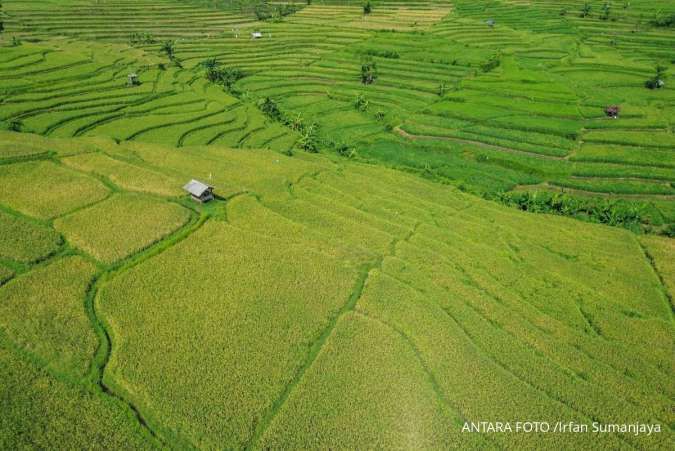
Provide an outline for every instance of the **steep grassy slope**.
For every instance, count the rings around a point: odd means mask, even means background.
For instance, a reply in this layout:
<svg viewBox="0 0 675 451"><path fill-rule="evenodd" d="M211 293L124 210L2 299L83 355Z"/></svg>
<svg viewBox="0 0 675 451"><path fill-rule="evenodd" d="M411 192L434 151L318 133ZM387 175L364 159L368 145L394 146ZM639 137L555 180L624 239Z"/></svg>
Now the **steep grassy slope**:
<svg viewBox="0 0 675 451"><path fill-rule="evenodd" d="M44 443L45 436L32 429L25 436L13 432L31 419L35 401L44 406L41 418L55 443L91 444L111 424L119 424L108 439L113 447L128 434L148 445L208 448L448 448L546 448L550 447L668 449L673 447L672 376L672 267L668 240L640 239L624 230L552 216L540 216L519 212L404 173L349 161L300 153L290 157L266 150L229 149L216 146L178 149L146 144L71 139L73 148L92 146L86 169L76 175L118 191L112 198L78 210L74 218L99 208L131 238L146 233L106 204L137 196L112 183L143 170L179 184L192 177L212 180L218 199L201 207L180 196L153 194L151 205L182 203L190 214L189 222L164 238L158 234L148 246L129 246L130 256L111 264L92 262L87 245L71 237L91 235L88 221L69 221L61 251L36 265L6 260L17 273L0 288L2 363L7 387L19 386L31 402L12 398L0 435L8 447ZM551 421L660 424L662 432L654 434L462 434L464 421L516 421L528 418ZM42 386L19 382L37 372L60 388L48 396ZM118 255L116 239L95 241L96 255ZM32 219L44 230L61 223L39 218ZM71 158L36 154L35 158L52 158L54 167ZM6 168L47 164L38 161L7 163ZM58 401L60 395L81 398L77 403ZM157 216L143 215L143 228ZM54 297L39 297L46 288Z"/></svg>

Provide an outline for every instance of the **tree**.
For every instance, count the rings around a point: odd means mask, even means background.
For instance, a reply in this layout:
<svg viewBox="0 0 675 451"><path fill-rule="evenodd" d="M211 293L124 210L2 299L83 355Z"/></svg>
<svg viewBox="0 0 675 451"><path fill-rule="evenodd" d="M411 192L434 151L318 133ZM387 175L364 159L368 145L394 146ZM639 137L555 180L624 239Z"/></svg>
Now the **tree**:
<svg viewBox="0 0 675 451"><path fill-rule="evenodd" d="M500 66L500 59L499 55L496 55L492 57L487 61L480 66L482 71L486 73L490 72Z"/></svg>
<svg viewBox="0 0 675 451"><path fill-rule="evenodd" d="M2 9L2 4L0 1L0 32L1 34L4 30L4 23Z"/></svg>
<svg viewBox="0 0 675 451"><path fill-rule="evenodd" d="M222 86L228 91L232 91L234 85L237 81L245 76L245 73L241 70L237 68L220 68L218 62L214 59L209 59L202 62L202 66L206 68L206 77L210 82L218 84Z"/></svg>
<svg viewBox="0 0 675 451"><path fill-rule="evenodd" d="M611 2L608 1L603 4L601 18L603 20L608 20L610 16L611 8Z"/></svg>
<svg viewBox="0 0 675 451"><path fill-rule="evenodd" d="M651 24L657 27L673 27L675 24L675 12L669 14L661 12L663 11L658 11L655 15L654 19L650 20Z"/></svg>
<svg viewBox="0 0 675 451"><path fill-rule="evenodd" d="M208 70L209 69L213 69L218 68L219 64L216 59L217 58L210 58L200 62L201 66Z"/></svg>
<svg viewBox="0 0 675 451"><path fill-rule="evenodd" d="M657 64L655 68L655 76L651 79L645 82L645 86L649 89L658 89L662 88L665 84L665 82L667 67L663 66L664 65Z"/></svg>
<svg viewBox="0 0 675 451"><path fill-rule="evenodd" d="M582 17L586 17L590 15L592 8L590 4L591 3L586 2L582 8L580 16Z"/></svg>
<svg viewBox="0 0 675 451"><path fill-rule="evenodd" d="M368 15L369 14L372 12L372 5L370 1L371 0L367 0L365 4L363 6L363 11L364 15Z"/></svg>
<svg viewBox="0 0 675 451"><path fill-rule="evenodd" d="M22 121L15 119L9 122L8 126L8 130L16 132L20 132L22 130L23 126L23 125Z"/></svg>
<svg viewBox="0 0 675 451"><path fill-rule="evenodd" d="M166 40L161 46L160 50L166 54L169 59L169 60L173 61L175 57L175 42L172 40Z"/></svg>
<svg viewBox="0 0 675 451"><path fill-rule="evenodd" d="M266 99L261 99L258 103L259 109L265 114L272 119L279 121L282 119L282 115L275 101L268 97L264 98Z"/></svg>
<svg viewBox="0 0 675 451"><path fill-rule="evenodd" d="M363 84L371 84L378 78L376 62L371 60L363 63L361 67L361 80Z"/></svg>

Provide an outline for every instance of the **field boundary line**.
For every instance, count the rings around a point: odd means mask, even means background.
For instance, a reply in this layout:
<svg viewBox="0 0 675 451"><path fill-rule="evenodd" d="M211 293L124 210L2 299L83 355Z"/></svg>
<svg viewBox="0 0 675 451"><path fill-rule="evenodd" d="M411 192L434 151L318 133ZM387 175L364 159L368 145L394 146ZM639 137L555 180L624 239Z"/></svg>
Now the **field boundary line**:
<svg viewBox="0 0 675 451"><path fill-rule="evenodd" d="M673 319L673 315L675 312L675 300L669 290L662 275L656 265L654 257L639 239L633 235L633 237L654 274L659 282L660 288L665 299L669 305L669 319L672 324Z"/></svg>
<svg viewBox="0 0 675 451"><path fill-rule="evenodd" d="M337 314L330 318L328 324L323 331L310 347L309 352L304 363L300 366L291 380L286 386L279 396L273 403L270 409L267 413L257 425L253 435L248 443L243 447L247 450L255 449L269 427L295 388L300 382L309 368L313 365L327 340L332 334L339 320L347 313L354 310L356 305L362 294L372 269L376 268L381 261L381 257L373 262L362 264L358 273L357 278L351 293L347 301L338 312Z"/></svg>
<svg viewBox="0 0 675 451"><path fill-rule="evenodd" d="M478 147L487 148L513 154L517 154L540 159L560 161L566 160L568 157L560 157L521 150L514 149L496 145L475 141L447 136L420 135L408 133L397 125L393 130L395 133L404 138L412 141L425 140L448 141L455 142L460 144L473 145Z"/></svg>
<svg viewBox="0 0 675 451"><path fill-rule="evenodd" d="M152 422L136 405L122 394L115 392L120 386L113 381L111 385L105 381L105 371L113 351L113 338L108 329L108 324L105 319L101 317L97 305L101 289L114 278L151 258L156 256L171 248L184 240L200 229L209 218L208 214L202 213L172 234L100 273L92 279L85 298L85 309L92 325L99 339L99 344L92 359L88 377L93 385L99 387L103 393L120 401L128 407L144 430L165 448L168 444L157 427Z"/></svg>
<svg viewBox="0 0 675 451"><path fill-rule="evenodd" d="M368 320L378 322L401 337L412 350L424 372L427 376L437 399L459 419L463 422L467 422L468 420L460 409L452 404L444 392L435 376L424 360L420 351L411 338L404 332L395 326L386 321L360 309L356 309L353 313ZM487 435L481 435L482 439L496 446L496 443Z"/></svg>
<svg viewBox="0 0 675 451"><path fill-rule="evenodd" d="M394 237L391 241L387 252L366 263L360 265L356 281L348 299L336 315L329 319L329 323L317 339L311 346L305 362L299 368L291 381L284 389L260 423L257 424L253 435L245 447L246 450L252 450L258 445L264 434L290 396L294 389L300 382L309 368L313 365L328 339L332 334L340 319L349 312L355 312L357 304L362 295L372 270L381 268L383 262L386 257L394 254L396 246L400 241L408 241L416 231L420 223L418 223L402 237ZM310 173L302 175L296 184L305 176L314 177L319 174Z"/></svg>

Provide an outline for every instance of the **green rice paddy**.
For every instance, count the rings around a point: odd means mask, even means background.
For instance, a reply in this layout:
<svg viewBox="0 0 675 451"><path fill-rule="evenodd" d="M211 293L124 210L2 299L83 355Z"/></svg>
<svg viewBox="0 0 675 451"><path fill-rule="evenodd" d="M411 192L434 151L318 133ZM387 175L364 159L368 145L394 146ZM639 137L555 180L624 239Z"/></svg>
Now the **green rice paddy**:
<svg viewBox="0 0 675 451"><path fill-rule="evenodd" d="M0 14L5 28L0 35L0 408L0 449L673 449L675 262L675 141L673 137L675 34L667 23L675 8L666 1L592 2L586 15L583 0L373 1L369 15L357 1L296 2L294 13L264 20L256 3L213 0L4 0ZM466 432L465 424L517 422L659 426L655 432ZM181 188L193 178L214 186L214 201L195 203ZM664 87L647 89L657 63L666 69ZM376 70L371 82L363 84L362 64ZM617 120L604 114L610 104L621 107ZM287 11L275 1L264 11Z"/></svg>

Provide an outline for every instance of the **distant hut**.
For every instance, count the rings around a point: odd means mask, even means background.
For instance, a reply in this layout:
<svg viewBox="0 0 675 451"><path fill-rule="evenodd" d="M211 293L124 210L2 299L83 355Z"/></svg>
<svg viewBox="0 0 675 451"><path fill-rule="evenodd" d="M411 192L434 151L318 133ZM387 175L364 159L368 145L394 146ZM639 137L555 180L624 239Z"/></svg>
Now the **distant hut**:
<svg viewBox="0 0 675 451"><path fill-rule="evenodd" d="M610 105L605 108L605 112L606 116L614 119L618 118L620 110L620 107L617 105Z"/></svg>
<svg viewBox="0 0 675 451"><path fill-rule="evenodd" d="M140 85L140 81L137 73L129 73L128 76L127 86L131 87Z"/></svg>
<svg viewBox="0 0 675 451"><path fill-rule="evenodd" d="M491 18L486 21L486 24L491 28L493 28L496 22L495 21L495 20Z"/></svg>
<svg viewBox="0 0 675 451"><path fill-rule="evenodd" d="M191 195L192 199L200 203L204 203L214 199L213 192L214 187L211 186L194 179L193 179L182 188L186 191Z"/></svg>
<svg viewBox="0 0 675 451"><path fill-rule="evenodd" d="M263 37L263 36L262 32L258 31L256 31L251 33L251 39L258 39Z"/></svg>

